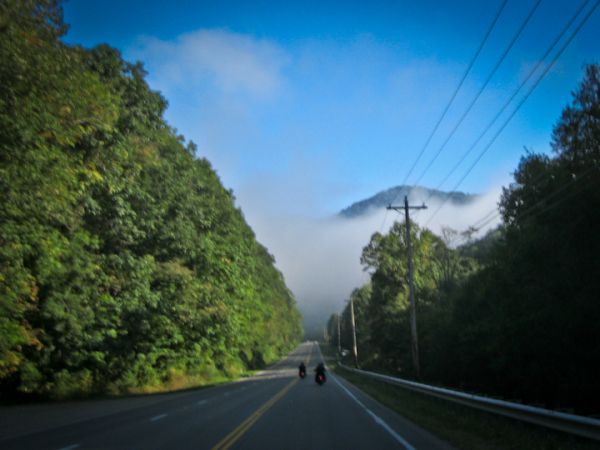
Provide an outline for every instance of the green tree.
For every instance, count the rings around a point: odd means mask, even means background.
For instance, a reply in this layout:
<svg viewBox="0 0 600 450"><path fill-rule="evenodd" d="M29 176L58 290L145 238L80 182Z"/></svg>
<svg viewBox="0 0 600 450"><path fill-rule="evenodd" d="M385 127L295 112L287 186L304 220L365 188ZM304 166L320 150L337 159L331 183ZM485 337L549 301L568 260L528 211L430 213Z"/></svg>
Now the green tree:
<svg viewBox="0 0 600 450"><path fill-rule="evenodd" d="M6 1L0 5L0 160L0 384L3 393L27 392L64 396L107 390L154 389L168 383L208 380L218 372L234 375L245 369L259 367L294 347L301 335L300 316L294 300L268 251L257 242L231 192L225 189L208 161L197 158L195 144L186 142L163 119L167 101L147 85L142 64L125 62L118 51L103 44L91 50L65 45L60 39L65 30L60 3L48 0Z"/></svg>

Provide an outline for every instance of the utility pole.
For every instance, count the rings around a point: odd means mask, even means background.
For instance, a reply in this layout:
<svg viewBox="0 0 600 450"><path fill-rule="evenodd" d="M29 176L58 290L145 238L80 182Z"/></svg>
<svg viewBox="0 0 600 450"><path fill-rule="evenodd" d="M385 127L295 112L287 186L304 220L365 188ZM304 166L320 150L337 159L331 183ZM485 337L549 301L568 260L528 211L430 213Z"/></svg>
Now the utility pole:
<svg viewBox="0 0 600 450"><path fill-rule="evenodd" d="M341 316L338 312L337 317L337 326L338 344L338 359L341 352L341 339L340 320L340 316Z"/></svg>
<svg viewBox="0 0 600 450"><path fill-rule="evenodd" d="M358 363L357 344L356 334L355 319L353 303L352 295L350 299L351 322L352 329L353 345L353 353L355 364L357 368L359 367Z"/></svg>
<svg viewBox="0 0 600 450"><path fill-rule="evenodd" d="M416 309L414 295L413 264L412 259L412 248L410 230L410 224L409 209L416 209L418 210L427 208L425 204L418 206L409 206L407 196L404 196L404 207L406 227L406 233L408 268L409 288L410 310L411 338L411 349L414 368L417 379L420 379L420 369L418 343L417 325L416 318ZM403 208L400 206L388 205L387 209L399 212Z"/></svg>

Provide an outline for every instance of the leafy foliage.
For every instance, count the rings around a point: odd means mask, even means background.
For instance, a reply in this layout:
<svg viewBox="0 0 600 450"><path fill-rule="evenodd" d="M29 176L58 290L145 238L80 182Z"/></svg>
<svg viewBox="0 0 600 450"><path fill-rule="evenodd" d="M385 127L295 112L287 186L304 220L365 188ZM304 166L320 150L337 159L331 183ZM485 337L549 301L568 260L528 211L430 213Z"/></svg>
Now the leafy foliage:
<svg viewBox="0 0 600 450"><path fill-rule="evenodd" d="M527 153L514 174L515 182L505 189L500 204L504 224L481 240L458 249L451 249L439 238L414 226L417 312L422 375L427 381L553 407L573 409L585 413L598 413L596 398L600 398L598 359L600 352L600 286L599 282L600 226L600 65L587 66L584 80L555 127L552 142L554 155ZM370 295L364 301L368 312L357 325L368 329L359 342L369 356L362 364L411 377L404 225L395 224L386 236L375 234L363 252L362 262L371 270ZM348 336L343 335L343 346L349 348Z"/></svg>
<svg viewBox="0 0 600 450"><path fill-rule="evenodd" d="M25 392L62 396L107 391L121 391L169 383L175 377L189 376L201 380L260 366L290 349L301 335L300 318L294 300L268 251L260 245L235 204L233 194L225 189L208 161L194 157L196 150L163 121L166 100L147 86L143 66L123 61L118 51L103 44L90 50L66 45L59 40L66 28L59 3L52 0L6 0L0 6L0 193L0 387L4 393Z"/></svg>

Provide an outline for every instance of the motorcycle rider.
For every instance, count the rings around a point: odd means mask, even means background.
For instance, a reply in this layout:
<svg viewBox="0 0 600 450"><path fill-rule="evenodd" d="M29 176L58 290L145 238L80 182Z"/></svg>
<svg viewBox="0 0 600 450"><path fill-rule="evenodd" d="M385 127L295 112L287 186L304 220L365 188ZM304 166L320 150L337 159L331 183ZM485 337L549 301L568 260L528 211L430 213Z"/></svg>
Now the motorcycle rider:
<svg viewBox="0 0 600 450"><path fill-rule="evenodd" d="M299 370L299 376L302 377L306 374L306 367L303 361L302 361L299 366L298 368Z"/></svg>
<svg viewBox="0 0 600 450"><path fill-rule="evenodd" d="M315 380L318 380L319 375L322 375L324 381L326 379L325 374L326 370L323 362L320 362L314 370L315 372Z"/></svg>

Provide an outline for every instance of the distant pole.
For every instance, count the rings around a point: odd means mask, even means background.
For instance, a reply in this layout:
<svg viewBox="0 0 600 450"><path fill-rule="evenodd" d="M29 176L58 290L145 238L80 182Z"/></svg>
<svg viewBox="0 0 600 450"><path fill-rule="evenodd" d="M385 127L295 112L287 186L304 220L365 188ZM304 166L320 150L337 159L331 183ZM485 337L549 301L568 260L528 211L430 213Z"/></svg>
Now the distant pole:
<svg viewBox="0 0 600 450"><path fill-rule="evenodd" d="M407 196L404 196L404 207L406 227L406 233L408 268L409 288L410 310L411 340L411 349L416 378L420 378L420 367L419 358L418 339L416 315L416 310L414 294L413 264L412 257L412 248L410 230L410 224L409 209L426 209L425 203L421 206L409 206ZM398 212L403 207L389 205L387 209L392 209Z"/></svg>
<svg viewBox="0 0 600 450"><path fill-rule="evenodd" d="M358 363L357 342L356 336L355 317L354 312L353 301L352 297L350 297L350 301L351 321L352 330L353 344L353 353L355 364L357 368L359 367Z"/></svg>
<svg viewBox="0 0 600 450"><path fill-rule="evenodd" d="M341 339L340 320L340 315L338 312L337 317L337 326L338 344L338 355L341 354Z"/></svg>

